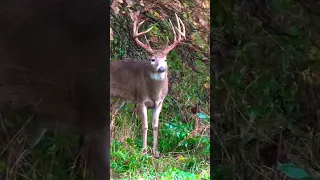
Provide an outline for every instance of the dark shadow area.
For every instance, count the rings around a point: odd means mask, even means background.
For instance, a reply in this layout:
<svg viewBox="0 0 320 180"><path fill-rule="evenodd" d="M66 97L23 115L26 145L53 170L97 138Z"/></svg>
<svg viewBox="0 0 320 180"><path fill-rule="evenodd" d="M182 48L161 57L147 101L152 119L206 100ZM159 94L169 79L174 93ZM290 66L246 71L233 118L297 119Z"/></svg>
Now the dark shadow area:
<svg viewBox="0 0 320 180"><path fill-rule="evenodd" d="M54 164L55 160L47 161L48 166L35 165L29 158L27 162L24 158L18 162L19 154L17 149L10 149L13 144L22 144L23 132L19 127L35 128L37 132L40 127L59 132L80 134L85 136L85 142L89 144L89 163L92 162L96 179L109 179L109 173L109 35L109 2L103 0L81 1L71 0L66 1L54 0L50 1L32 0L28 1L12 0L5 0L0 3L0 91L1 134L2 143L0 151L2 157L6 156L7 166L1 170L1 174L5 173L8 179L18 178L47 179L48 171L58 178L67 179L48 165ZM36 170L29 170L25 168L33 165L37 166ZM18 127L7 126L15 120ZM24 143L19 150L28 145ZM64 169L70 169L70 163ZM20 175L13 173L20 170ZM22 110L28 113L17 113ZM11 152L18 154L9 156ZM17 143L17 136L21 138ZM30 173L36 171L39 173Z"/></svg>
<svg viewBox="0 0 320 180"><path fill-rule="evenodd" d="M312 1L283 1L279 0L267 1L262 0L252 1L218 1L212 4L211 44L213 67L213 79L212 95L213 99L212 114L213 119L211 128L214 136L212 140L213 160L214 165L212 179L273 179L318 178L320 159L319 149L320 89L320 49L319 32L320 8L319 3Z"/></svg>

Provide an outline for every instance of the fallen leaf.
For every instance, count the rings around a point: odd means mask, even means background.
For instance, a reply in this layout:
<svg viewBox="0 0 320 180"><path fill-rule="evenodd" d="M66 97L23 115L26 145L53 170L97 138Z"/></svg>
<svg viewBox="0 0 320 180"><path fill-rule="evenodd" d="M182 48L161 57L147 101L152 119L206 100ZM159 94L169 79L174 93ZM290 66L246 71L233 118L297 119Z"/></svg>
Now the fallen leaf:
<svg viewBox="0 0 320 180"><path fill-rule="evenodd" d="M278 161L276 169L281 172L285 174L287 176L291 178L298 179L302 179L309 178L309 176L307 172L303 169L299 168L292 164L283 164L279 162Z"/></svg>
<svg viewBox="0 0 320 180"><path fill-rule="evenodd" d="M126 2L129 8L130 7L133 5L133 0L126 0Z"/></svg>
<svg viewBox="0 0 320 180"><path fill-rule="evenodd" d="M111 6L111 8L116 16L117 15L119 14L120 7L119 9L120 3L119 1L121 0L114 0Z"/></svg>
<svg viewBox="0 0 320 180"><path fill-rule="evenodd" d="M156 18L161 19L161 17L159 13L158 12L154 12L153 14Z"/></svg>
<svg viewBox="0 0 320 180"><path fill-rule="evenodd" d="M207 28L207 24L209 24L201 17L199 17L199 22L203 27Z"/></svg>
<svg viewBox="0 0 320 180"><path fill-rule="evenodd" d="M207 89L208 89L210 88L210 84L209 83L205 83L204 85L203 83L203 87Z"/></svg>
<svg viewBox="0 0 320 180"><path fill-rule="evenodd" d="M140 3L140 5L144 7L144 3L143 0L141 0Z"/></svg>

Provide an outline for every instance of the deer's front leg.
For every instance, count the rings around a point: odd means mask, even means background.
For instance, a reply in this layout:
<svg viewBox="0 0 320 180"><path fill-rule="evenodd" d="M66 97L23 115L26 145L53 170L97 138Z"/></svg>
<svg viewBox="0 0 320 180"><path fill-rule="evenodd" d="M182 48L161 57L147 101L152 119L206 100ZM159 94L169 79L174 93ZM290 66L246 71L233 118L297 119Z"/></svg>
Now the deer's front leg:
<svg viewBox="0 0 320 180"><path fill-rule="evenodd" d="M162 109L162 101L159 102L156 102L155 104L155 108L153 110L153 119L152 123L153 131L153 151L152 153L155 158L159 158L160 156L158 150L157 152L158 140L158 132L159 116Z"/></svg>
<svg viewBox="0 0 320 180"><path fill-rule="evenodd" d="M140 103L142 104L137 104L137 110L138 114L142 121L142 131L143 147L143 154L146 154L147 150L147 133L148 129L147 112L147 108L144 103Z"/></svg>

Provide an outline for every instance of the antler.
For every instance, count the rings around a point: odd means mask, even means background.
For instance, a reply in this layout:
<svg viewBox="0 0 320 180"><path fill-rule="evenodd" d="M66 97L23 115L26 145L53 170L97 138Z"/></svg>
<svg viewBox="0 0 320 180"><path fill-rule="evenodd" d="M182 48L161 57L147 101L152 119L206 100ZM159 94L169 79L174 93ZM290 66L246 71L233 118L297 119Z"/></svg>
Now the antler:
<svg viewBox="0 0 320 180"><path fill-rule="evenodd" d="M179 27L174 27L170 19L169 20L170 25L172 30L173 30L174 36L174 40L173 45L172 43L169 47L168 44L169 41L167 39L167 45L165 49L164 48L164 53L167 54L178 45L181 41L185 40L186 37L185 32L185 28L184 24L180 18L178 17L176 13L175 14L176 19L177 23L177 26ZM178 37L175 30L175 29L178 31ZM182 30L181 28L182 25Z"/></svg>
<svg viewBox="0 0 320 180"><path fill-rule="evenodd" d="M148 40L145 35L145 39L147 43L147 44L142 43L138 38L140 37L138 36L144 35L150 31L153 27L152 27L145 31L141 32L139 32L139 29L141 25L146 21L144 20L140 22L139 23L140 19L140 13L139 11L135 13L130 14L133 21L133 36L137 44L141 46L144 49L151 54L155 53L151 46Z"/></svg>
<svg viewBox="0 0 320 180"><path fill-rule="evenodd" d="M146 21L144 20L143 19L140 23L140 13L139 11L137 12L131 12L130 14L133 21L133 36L137 44L141 46L144 49L151 54L152 54L155 52L150 45L149 41L148 40L145 35L146 44L142 43L138 38L140 37L138 36L144 35L154 28L152 27L145 31L141 32L139 32L139 29L141 25ZM167 54L178 45L181 41L185 40L185 28L184 24L180 18L178 17L176 13L175 14L175 15L177 23L177 27L174 27L170 19L169 20L170 25L172 30L174 34L174 42L169 47L168 45L169 41L167 37L167 40L166 47L163 51L164 54ZM176 32L176 31L178 32L178 37Z"/></svg>

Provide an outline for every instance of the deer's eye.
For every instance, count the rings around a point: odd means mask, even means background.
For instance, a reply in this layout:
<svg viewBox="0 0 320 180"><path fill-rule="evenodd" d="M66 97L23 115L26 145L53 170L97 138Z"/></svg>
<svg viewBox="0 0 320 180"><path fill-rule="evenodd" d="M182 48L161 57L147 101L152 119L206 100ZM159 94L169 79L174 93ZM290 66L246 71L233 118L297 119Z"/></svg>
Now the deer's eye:
<svg viewBox="0 0 320 180"><path fill-rule="evenodd" d="M155 59L151 59L152 62L155 62Z"/></svg>

